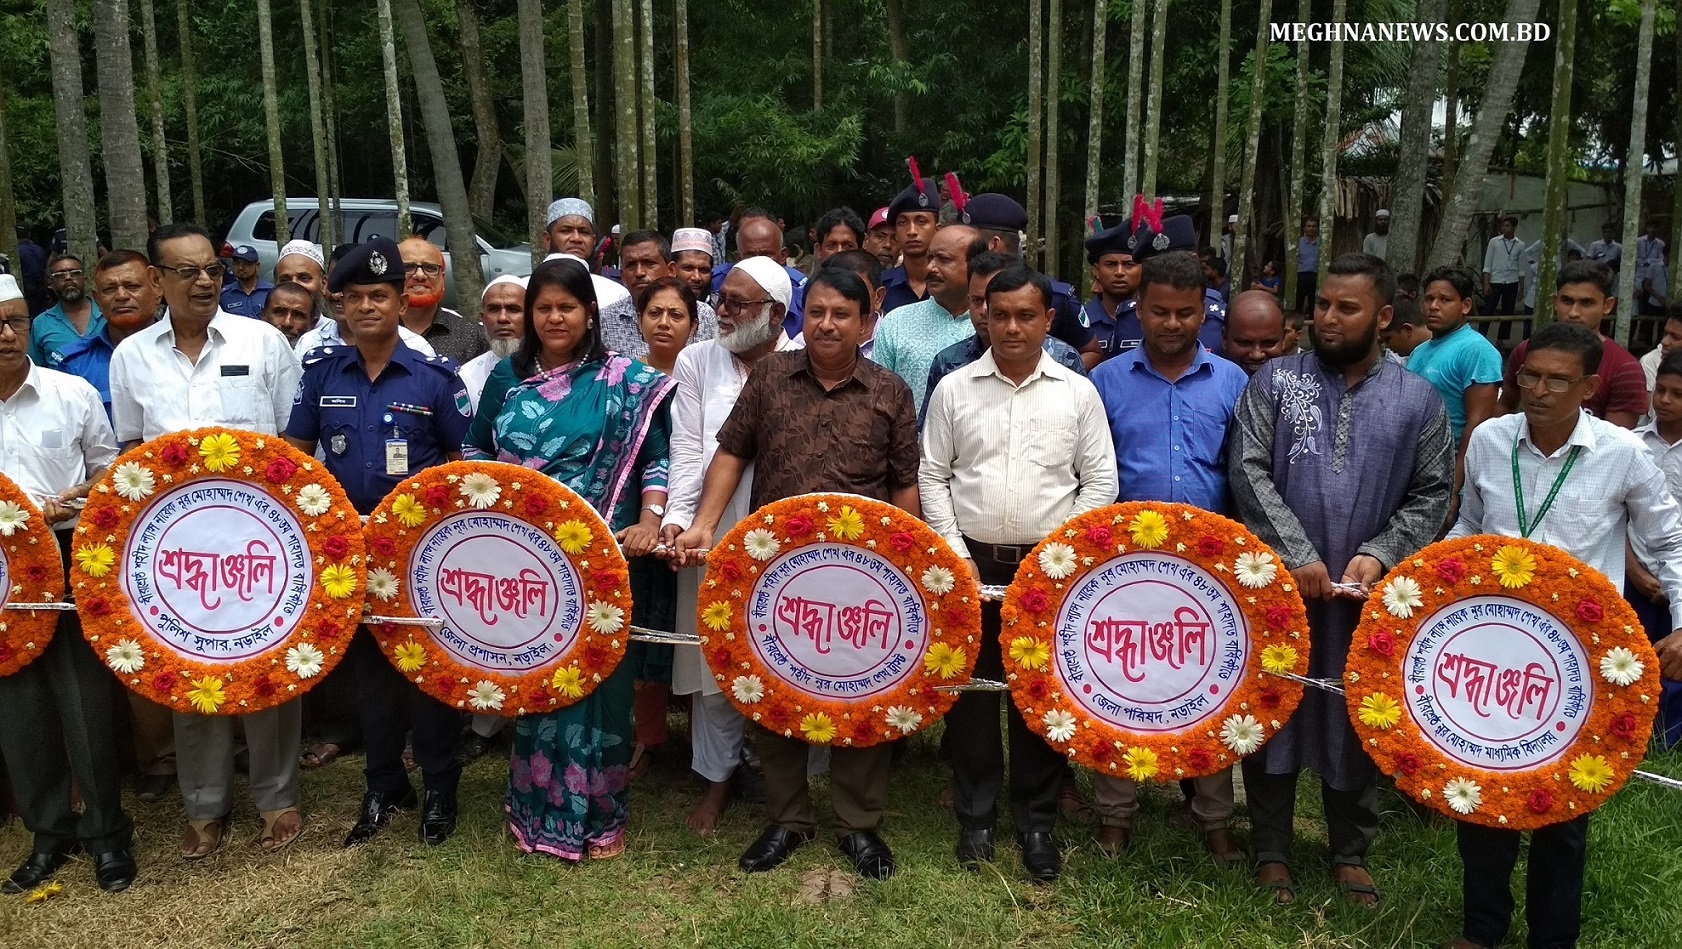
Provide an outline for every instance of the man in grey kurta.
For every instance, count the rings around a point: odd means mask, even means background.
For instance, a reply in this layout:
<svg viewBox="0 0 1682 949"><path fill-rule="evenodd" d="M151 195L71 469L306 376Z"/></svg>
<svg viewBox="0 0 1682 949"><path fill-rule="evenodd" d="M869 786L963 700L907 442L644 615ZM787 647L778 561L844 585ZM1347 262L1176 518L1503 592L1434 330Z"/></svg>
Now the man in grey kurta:
<svg viewBox="0 0 1682 949"><path fill-rule="evenodd" d="M1381 355L1377 337L1389 319L1395 276L1383 262L1366 254L1348 254L1334 262L1320 291L1314 319L1315 351L1271 360L1256 373L1237 406L1228 463L1239 518L1275 550L1295 577L1309 609L1310 677L1341 680L1362 600L1331 586L1339 580L1369 589L1384 573L1434 539L1446 517L1452 482L1453 446L1444 406L1431 384ZM1321 775L1334 873L1345 889L1369 902L1377 896L1362 868L1377 827L1376 770L1352 729L1342 696L1309 687L1294 715L1269 743L1243 763L1260 882L1285 903L1291 898L1287 865L1298 771L1309 767Z"/></svg>

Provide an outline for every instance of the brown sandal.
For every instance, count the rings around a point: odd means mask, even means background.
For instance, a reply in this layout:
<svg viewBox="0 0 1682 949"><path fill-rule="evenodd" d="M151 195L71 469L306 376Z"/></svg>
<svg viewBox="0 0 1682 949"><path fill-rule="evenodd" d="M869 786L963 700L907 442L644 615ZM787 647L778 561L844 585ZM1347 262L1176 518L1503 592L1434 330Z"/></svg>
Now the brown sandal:
<svg viewBox="0 0 1682 949"><path fill-rule="evenodd" d="M219 818L201 821L190 821L180 844L180 855L183 859L195 861L204 859L216 852L223 843L227 822L231 816L231 812Z"/></svg>
<svg viewBox="0 0 1682 949"><path fill-rule="evenodd" d="M259 847L266 852L273 853L287 846L297 839L303 833L304 823L298 807L290 807L279 810L261 813L262 829L259 839ZM282 824L288 817L295 818L282 829Z"/></svg>
<svg viewBox="0 0 1682 949"><path fill-rule="evenodd" d="M321 742L312 746L301 756L300 765L304 770L315 770L331 764L341 756L344 750L340 745L330 742Z"/></svg>

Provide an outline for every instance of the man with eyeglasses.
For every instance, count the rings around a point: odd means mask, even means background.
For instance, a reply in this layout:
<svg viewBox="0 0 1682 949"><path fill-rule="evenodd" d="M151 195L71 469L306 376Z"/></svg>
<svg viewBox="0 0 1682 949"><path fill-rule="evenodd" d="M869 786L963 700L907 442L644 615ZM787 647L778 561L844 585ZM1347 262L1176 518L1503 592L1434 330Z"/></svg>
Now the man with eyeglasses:
<svg viewBox="0 0 1682 949"><path fill-rule="evenodd" d="M55 255L48 264L48 285L59 301L36 316L27 353L34 364L49 367L57 365L68 345L78 339L98 334L106 324L100 309L88 294L85 271L81 259L71 255Z"/></svg>
<svg viewBox="0 0 1682 949"><path fill-rule="evenodd" d="M1646 376L1639 361L1623 347L1600 333L1601 324L1614 313L1617 303L1612 271L1603 264L1589 259L1568 262L1559 269L1552 303L1556 320L1581 326L1594 333L1602 343L1603 353L1599 362L1599 384L1584 397L1584 408L1595 416L1632 431L1649 406ZM1526 360L1530 345L1528 340L1519 344L1507 362L1500 401L1503 411L1510 414L1520 410L1521 393L1515 382L1516 371Z"/></svg>
<svg viewBox="0 0 1682 949"><path fill-rule="evenodd" d="M459 365L466 364L487 350L488 342L482 325L442 305L445 286L445 261L440 249L424 238L411 237L399 245L405 279L404 290L407 306L401 325L424 338L438 354L452 359Z"/></svg>
<svg viewBox="0 0 1682 949"><path fill-rule="evenodd" d="M157 228L148 239L148 256L168 307L168 317L128 337L113 353L110 368L112 411L118 441L126 448L168 433L206 426L229 427L277 437L288 421L302 368L282 334L267 322L228 315L219 305L224 266L217 258L209 235L194 224L176 223ZM210 716L176 712L174 718L178 776L189 822L179 849L184 859L203 859L221 846L232 806L235 716ZM303 828L297 806L301 705L296 701L239 717L248 746L250 783L263 824L266 849L288 844Z"/></svg>
<svg viewBox="0 0 1682 949"><path fill-rule="evenodd" d="M1619 425L1584 411L1603 382L1605 341L1587 327L1564 319L1540 329L1530 340L1514 374L1521 412L1488 420L1472 432L1465 456L1465 485L1458 517L1449 538L1486 534L1525 538L1559 547L1606 576L1616 588L1624 585L1626 541L1635 539L1650 555L1660 587L1668 597L1671 634L1655 644L1665 678L1682 678L1682 512L1642 440ZM1526 911L1530 946L1574 946L1579 936L1589 815L1532 831L1529 853ZM1454 949L1478 949L1499 945L1507 932L1514 907L1509 882L1520 851L1522 832L1457 822L1458 847L1463 864L1464 917L1462 935L1448 945ZM1580 262L1605 270L1599 262Z"/></svg>

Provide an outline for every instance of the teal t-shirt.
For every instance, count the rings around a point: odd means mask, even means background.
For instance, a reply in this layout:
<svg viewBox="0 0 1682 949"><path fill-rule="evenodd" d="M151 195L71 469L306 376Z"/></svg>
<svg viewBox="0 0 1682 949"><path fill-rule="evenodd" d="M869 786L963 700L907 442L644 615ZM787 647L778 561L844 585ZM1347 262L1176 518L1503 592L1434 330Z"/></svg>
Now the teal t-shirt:
<svg viewBox="0 0 1682 949"><path fill-rule="evenodd" d="M1437 389L1445 405L1453 431L1455 445L1459 444L1466 422L1465 389L1478 384L1500 384L1504 376L1500 353L1488 340L1470 325L1464 325L1444 337L1431 339L1419 345L1408 358L1408 368L1428 381Z"/></svg>

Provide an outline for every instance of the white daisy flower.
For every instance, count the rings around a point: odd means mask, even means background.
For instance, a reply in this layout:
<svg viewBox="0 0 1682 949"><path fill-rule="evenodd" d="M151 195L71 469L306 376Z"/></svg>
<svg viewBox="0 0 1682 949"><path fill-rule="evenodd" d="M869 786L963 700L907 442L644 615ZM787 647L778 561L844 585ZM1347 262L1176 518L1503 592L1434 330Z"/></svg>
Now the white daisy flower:
<svg viewBox="0 0 1682 949"><path fill-rule="evenodd" d="M744 537L744 548L749 555L758 561L766 561L777 555L780 550L780 544L773 532L762 528L749 530Z"/></svg>
<svg viewBox="0 0 1682 949"><path fill-rule="evenodd" d="M1607 652L1602 658L1599 665L1600 674L1606 680L1618 686L1627 686L1639 680L1644 672L1644 666L1632 651L1624 647L1615 647Z"/></svg>
<svg viewBox="0 0 1682 949"><path fill-rule="evenodd" d="M135 639L123 639L106 651L106 661L109 667L120 674L129 675L140 671L145 666L145 658L141 647Z"/></svg>
<svg viewBox="0 0 1682 949"><path fill-rule="evenodd" d="M317 648L307 643L303 643L287 650L285 661L286 668L302 679L308 679L320 673L324 662L324 656Z"/></svg>
<svg viewBox="0 0 1682 949"><path fill-rule="evenodd" d="M1265 736L1263 726L1251 715L1232 715L1224 721L1220 733L1221 742L1237 755L1244 756L1255 752L1261 745Z"/></svg>
<svg viewBox="0 0 1682 949"><path fill-rule="evenodd" d="M1056 742L1066 742L1072 739L1076 732L1076 719L1072 713L1058 709L1054 709L1045 713L1042 719L1047 738Z"/></svg>
<svg viewBox="0 0 1682 949"><path fill-rule="evenodd" d="M484 509L493 506L501 497L501 487L491 475L481 472L474 472L463 477L459 486L459 491L475 508Z"/></svg>
<svg viewBox="0 0 1682 949"><path fill-rule="evenodd" d="M1472 814L1481 804L1481 786L1466 778L1455 778L1446 784L1443 791L1444 799L1455 812L1463 815Z"/></svg>
<svg viewBox="0 0 1682 949"><path fill-rule="evenodd" d="M927 568L921 576L921 584L929 592L937 596L945 595L953 590L955 586L954 576L951 570L941 566L934 565Z"/></svg>
<svg viewBox="0 0 1682 949"><path fill-rule="evenodd" d="M1391 615L1403 619L1410 618L1416 609L1420 608L1423 604L1422 590L1416 581L1409 577L1401 576L1392 580L1383 587L1382 598L1385 607Z"/></svg>
<svg viewBox="0 0 1682 949"><path fill-rule="evenodd" d="M503 690L494 683L488 680L482 680L469 691L468 699L471 707L478 711L499 710L503 707L506 696Z"/></svg>
<svg viewBox="0 0 1682 949"><path fill-rule="evenodd" d="M298 490L294 502L300 511L308 517L318 517L326 513L331 508L331 497L325 488L319 483L312 483Z"/></svg>
<svg viewBox="0 0 1682 949"><path fill-rule="evenodd" d="M624 609L618 606L600 600L589 603L587 614L587 622L594 631L609 636L619 631L624 626Z"/></svg>
<svg viewBox="0 0 1682 949"><path fill-rule="evenodd" d="M123 498L133 501L139 501L151 495L155 489L156 482L152 471L135 462L130 461L118 466L113 473L113 489Z"/></svg>
<svg viewBox="0 0 1682 949"><path fill-rule="evenodd" d="M762 680L756 675L742 675L736 677L731 684L732 694L738 701L747 704L753 704L759 702L764 696L765 692Z"/></svg>
<svg viewBox="0 0 1682 949"><path fill-rule="evenodd" d="M1048 578L1059 581L1069 576L1075 569L1077 562L1075 551L1071 546L1059 543L1050 543L1043 548L1038 557L1039 566Z"/></svg>
<svg viewBox="0 0 1682 949"><path fill-rule="evenodd" d="M373 596L383 601L389 601L395 599L400 589L400 581L386 568L381 567L369 571L366 578L366 589L369 595Z"/></svg>
<svg viewBox="0 0 1682 949"><path fill-rule="evenodd" d="M1233 568L1234 575L1244 587L1254 589L1264 587L1273 581L1277 575L1278 569L1272 554L1267 552L1246 552L1238 555Z"/></svg>
<svg viewBox="0 0 1682 949"><path fill-rule="evenodd" d="M892 706L887 710L886 717L888 724L897 729L903 734L909 734L917 729L923 720L923 716L912 708L901 706Z"/></svg>
<svg viewBox="0 0 1682 949"><path fill-rule="evenodd" d="M0 535L9 537L17 530L25 527L29 518L29 512L13 501L2 501L0 505Z"/></svg>

